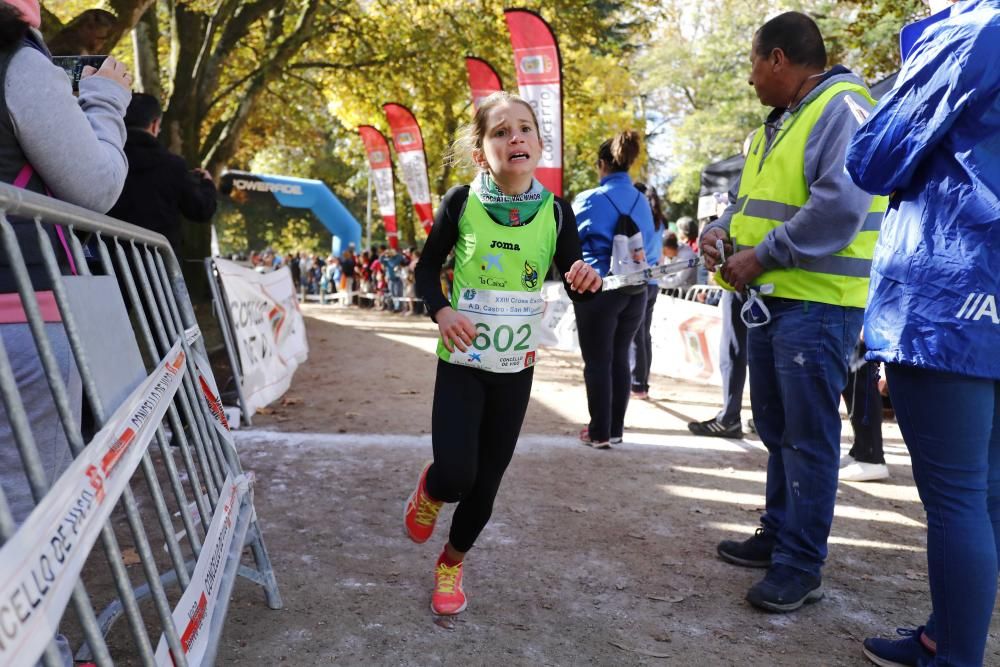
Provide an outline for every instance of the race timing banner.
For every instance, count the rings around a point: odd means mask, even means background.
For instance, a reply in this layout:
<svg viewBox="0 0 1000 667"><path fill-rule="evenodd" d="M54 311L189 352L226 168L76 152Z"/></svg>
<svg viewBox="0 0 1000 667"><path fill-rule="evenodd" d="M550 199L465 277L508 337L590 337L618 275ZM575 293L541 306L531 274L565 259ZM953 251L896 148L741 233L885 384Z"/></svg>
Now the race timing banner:
<svg viewBox="0 0 1000 667"><path fill-rule="evenodd" d="M390 152L386 138L377 128L369 125L361 125L358 130L364 144L370 168L371 177L374 182L379 211L384 223L389 245L395 249L399 248L399 234L397 228L393 174Z"/></svg>
<svg viewBox="0 0 1000 667"><path fill-rule="evenodd" d="M250 414L280 398L289 388L293 375L298 366L306 361L309 351L303 318L300 311L289 268L285 267L270 273L259 273L227 260L216 258L214 262L222 283L242 369L243 394Z"/></svg>
<svg viewBox="0 0 1000 667"><path fill-rule="evenodd" d="M178 340L152 373L119 407L103 427L46 494L13 536L0 550L0 661L0 665L34 665L54 636L82 569L104 525L140 462L182 380L186 366L182 342Z"/></svg>
<svg viewBox="0 0 1000 667"><path fill-rule="evenodd" d="M478 110L481 101L496 92L503 90L502 82L496 70L485 60L467 55L465 59L468 80L472 98L473 112Z"/></svg>
<svg viewBox="0 0 1000 667"><path fill-rule="evenodd" d="M535 176L548 189L558 196L563 194L563 135L560 51L552 30L542 17L533 11L522 9L505 9L505 15L510 35L520 95L532 105L540 125L540 134L543 144L543 153Z"/></svg>
<svg viewBox="0 0 1000 667"><path fill-rule="evenodd" d="M415 212L425 231L429 234L433 221L433 214L425 153L420 129L416 119L409 109L394 102L382 105L393 136L393 140L402 174L402 179L406 186L414 206Z"/></svg>

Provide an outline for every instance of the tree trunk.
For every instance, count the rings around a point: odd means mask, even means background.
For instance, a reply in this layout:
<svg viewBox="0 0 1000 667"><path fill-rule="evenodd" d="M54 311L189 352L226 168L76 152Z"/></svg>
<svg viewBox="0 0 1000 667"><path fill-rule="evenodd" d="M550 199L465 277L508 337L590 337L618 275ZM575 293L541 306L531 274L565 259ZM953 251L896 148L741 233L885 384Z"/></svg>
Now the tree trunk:
<svg viewBox="0 0 1000 667"><path fill-rule="evenodd" d="M399 227L399 231L401 236L402 242L405 247L416 245L415 232L416 225L419 224L413 208L408 202L404 202L403 215L398 217Z"/></svg>
<svg viewBox="0 0 1000 667"><path fill-rule="evenodd" d="M186 4L177 3L172 13L170 67L173 92L165 113L161 138L169 149L185 158L189 164L200 164L201 130L204 121L202 109L208 102L200 102L194 92L196 84L194 74L201 45L205 38L207 21L204 15L187 9Z"/></svg>
<svg viewBox="0 0 1000 667"><path fill-rule="evenodd" d="M63 27L46 41L53 55L106 54L118 43L123 35L132 30L149 7L153 6L155 0L110 0L110 5L114 13L98 9L86 10Z"/></svg>
<svg viewBox="0 0 1000 667"><path fill-rule="evenodd" d="M159 29L156 7L152 6L143 16L133 30L133 39L135 66L135 87L140 91L153 96L162 101L163 97L163 91L160 73L160 65L158 53Z"/></svg>

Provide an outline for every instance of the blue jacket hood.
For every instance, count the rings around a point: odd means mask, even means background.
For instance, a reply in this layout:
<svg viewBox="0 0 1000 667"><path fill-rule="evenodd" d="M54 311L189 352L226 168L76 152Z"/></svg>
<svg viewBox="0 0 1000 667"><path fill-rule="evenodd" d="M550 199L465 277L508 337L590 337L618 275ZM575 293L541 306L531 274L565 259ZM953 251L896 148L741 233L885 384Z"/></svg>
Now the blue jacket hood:
<svg viewBox="0 0 1000 667"><path fill-rule="evenodd" d="M882 99L849 146L846 165L853 180L870 193L893 195L875 251L865 333L871 359L1000 380L1000 223L1000 85L1000 0L972 0L954 6L947 17L924 28L905 61L894 89Z"/></svg>

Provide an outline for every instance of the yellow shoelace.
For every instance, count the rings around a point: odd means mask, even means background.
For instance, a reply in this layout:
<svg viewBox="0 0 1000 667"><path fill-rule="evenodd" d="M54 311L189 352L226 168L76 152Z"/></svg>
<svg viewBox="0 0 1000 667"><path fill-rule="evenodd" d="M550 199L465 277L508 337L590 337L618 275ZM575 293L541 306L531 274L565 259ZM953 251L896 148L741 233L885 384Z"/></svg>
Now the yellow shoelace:
<svg viewBox="0 0 1000 667"><path fill-rule="evenodd" d="M442 563L438 565L436 573L436 588L438 592L446 594L454 594L458 578L461 573L461 563L450 567Z"/></svg>
<svg viewBox="0 0 1000 667"><path fill-rule="evenodd" d="M443 503L436 502L429 499L426 494L422 493L418 494L415 520L418 525L429 526L434 523Z"/></svg>

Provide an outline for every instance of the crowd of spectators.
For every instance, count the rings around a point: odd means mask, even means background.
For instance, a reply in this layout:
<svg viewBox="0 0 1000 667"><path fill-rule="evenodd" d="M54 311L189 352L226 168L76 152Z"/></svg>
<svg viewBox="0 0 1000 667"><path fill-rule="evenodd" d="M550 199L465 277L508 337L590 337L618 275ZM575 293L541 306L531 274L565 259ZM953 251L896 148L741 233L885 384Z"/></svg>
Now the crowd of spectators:
<svg viewBox="0 0 1000 667"><path fill-rule="evenodd" d="M413 268L420 256L419 250L412 246L399 251L383 244L358 252L351 243L339 257L332 254L324 256L318 253L296 252L283 256L270 249L250 254L249 261L256 270L266 271L288 266L296 289L304 297L314 295L324 302L333 295L346 294L350 304L399 313L418 314L422 312L422 305L416 297Z"/></svg>

